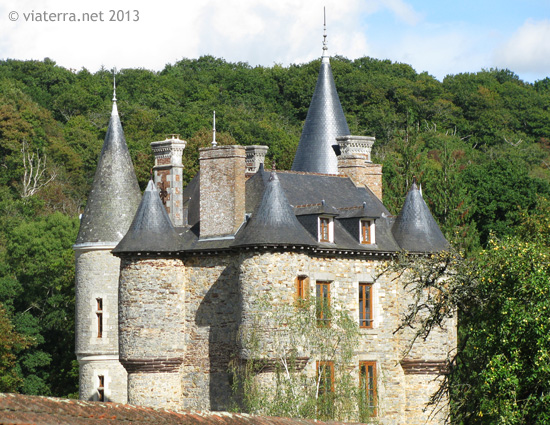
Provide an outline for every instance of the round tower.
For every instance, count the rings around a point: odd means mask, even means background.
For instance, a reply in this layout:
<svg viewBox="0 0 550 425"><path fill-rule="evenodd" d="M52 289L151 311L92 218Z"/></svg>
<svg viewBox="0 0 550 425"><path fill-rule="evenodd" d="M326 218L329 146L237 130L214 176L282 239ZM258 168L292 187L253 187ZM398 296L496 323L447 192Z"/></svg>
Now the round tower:
<svg viewBox="0 0 550 425"><path fill-rule="evenodd" d="M117 245L129 228L140 201L141 195L137 180L125 140L117 108L115 95L110 121L86 207L81 219L79 233L74 248L75 254L76 338L76 354L79 364L80 399L127 403L127 374L119 361L118 342L118 292L120 260L111 254L111 250Z"/></svg>
<svg viewBox="0 0 550 425"><path fill-rule="evenodd" d="M128 232L112 253L122 258L120 277L119 300L119 314L120 360L128 373L128 402L131 404L172 409L181 408L183 393L180 370L185 354L185 286L183 273L184 267L177 254L180 248L180 239L173 226L153 181L150 181Z"/></svg>

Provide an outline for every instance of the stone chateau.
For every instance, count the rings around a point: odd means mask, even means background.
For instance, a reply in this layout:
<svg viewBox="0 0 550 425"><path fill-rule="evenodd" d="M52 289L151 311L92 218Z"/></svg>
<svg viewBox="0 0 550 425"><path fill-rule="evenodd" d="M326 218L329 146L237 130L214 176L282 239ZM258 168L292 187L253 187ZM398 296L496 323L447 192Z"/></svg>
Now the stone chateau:
<svg viewBox="0 0 550 425"><path fill-rule="evenodd" d="M410 189L401 212L394 218L383 205L382 166L371 162L372 137L351 136L334 83L325 42L318 79L291 171L266 171L263 164L268 149L264 146L217 146L214 138L212 147L200 149L200 171L185 188L182 182L182 158L187 143L175 135L151 145L155 157L154 176L142 197L131 162L114 98L111 118L74 249L76 261L76 352L80 367L80 398L182 410L226 410L231 396L229 364L232 358L247 359L247 348L239 339L239 330L258 314L260 297L268 293L274 301L268 308L275 309L309 297L345 308L356 323L359 332L350 374L367 395L366 401L380 424L412 424L441 423L445 409L433 419L423 409L437 386L449 352L456 346L456 318L405 353L411 331L394 333L412 298L394 276L377 277L376 270L403 250L425 254L446 249L448 245L415 184ZM331 377L334 366L326 360L306 356L303 365L312 377L321 372ZM258 371L259 382L269 382L274 368Z"/></svg>

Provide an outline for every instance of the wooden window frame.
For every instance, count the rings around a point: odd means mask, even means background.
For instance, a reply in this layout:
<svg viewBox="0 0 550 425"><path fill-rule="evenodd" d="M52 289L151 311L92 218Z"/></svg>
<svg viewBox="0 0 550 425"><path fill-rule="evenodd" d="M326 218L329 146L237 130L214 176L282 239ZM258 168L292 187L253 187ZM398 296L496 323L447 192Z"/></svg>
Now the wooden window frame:
<svg viewBox="0 0 550 425"><path fill-rule="evenodd" d="M331 323L330 320L330 314L326 314L330 312L331 300L331 281L316 281L316 309L317 325L320 327L329 327ZM326 298L324 295L325 291L322 290L326 287Z"/></svg>
<svg viewBox="0 0 550 425"><path fill-rule="evenodd" d="M96 309L97 324L97 338L102 338L103 336L103 302L102 298L96 298L97 306L96 304L97 310Z"/></svg>
<svg viewBox="0 0 550 425"><path fill-rule="evenodd" d="M368 219L361 219L359 225L360 240L361 244L374 244L374 220Z"/></svg>
<svg viewBox="0 0 550 425"><path fill-rule="evenodd" d="M330 392L334 393L335 389L334 382L334 361L316 361L316 378L319 383L319 396L325 393L327 386L323 385L324 379L322 376L324 376L328 366L330 377ZM321 379L320 374L322 374Z"/></svg>
<svg viewBox="0 0 550 425"><path fill-rule="evenodd" d="M104 375L98 375L98 390L97 388L98 394L98 401L102 402L105 401L105 385Z"/></svg>
<svg viewBox="0 0 550 425"><path fill-rule="evenodd" d="M309 299L309 277L306 275L298 275L295 280L295 303L297 307L303 306L305 302Z"/></svg>
<svg viewBox="0 0 550 425"><path fill-rule="evenodd" d="M359 376L360 390L364 391L365 398L364 402L368 403L368 410L371 416L377 416L378 401L377 398L377 361L359 361ZM372 376L369 375L369 367L372 372Z"/></svg>
<svg viewBox="0 0 550 425"><path fill-rule="evenodd" d="M374 317L373 310L373 284L371 283L359 282L359 291L358 295L359 307L359 324L360 328L370 329L373 328Z"/></svg>
<svg viewBox="0 0 550 425"><path fill-rule="evenodd" d="M318 238L319 242L329 243L333 243L333 217L321 216L318 219Z"/></svg>

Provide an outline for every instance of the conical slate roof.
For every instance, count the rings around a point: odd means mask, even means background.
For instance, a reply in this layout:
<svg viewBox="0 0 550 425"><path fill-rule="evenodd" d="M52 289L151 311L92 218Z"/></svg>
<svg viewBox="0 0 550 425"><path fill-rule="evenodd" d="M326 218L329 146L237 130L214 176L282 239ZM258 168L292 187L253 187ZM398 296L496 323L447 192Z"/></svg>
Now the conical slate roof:
<svg viewBox="0 0 550 425"><path fill-rule="evenodd" d="M79 232L76 242L76 246L90 244L115 244L120 241L128 229L140 201L141 194L125 139L115 99L114 100L112 112L107 132L98 163L91 191L89 195L86 207L81 219Z"/></svg>
<svg viewBox="0 0 550 425"><path fill-rule="evenodd" d="M449 244L445 238L429 210L415 182L413 182L412 186L407 195L402 209L394 223L392 229L392 233L396 241L403 250L415 252L431 252L445 250L449 248Z"/></svg>
<svg viewBox="0 0 550 425"><path fill-rule="evenodd" d="M149 182L131 225L126 235L112 252L114 253L133 252L173 252L178 250L180 246L180 239L172 224L153 181Z"/></svg>
<svg viewBox="0 0 550 425"><path fill-rule="evenodd" d="M237 235L234 246L257 245L287 245L310 246L315 245L316 241L310 235L299 222L294 213L293 209L288 202L276 173L272 172L269 179L266 183L262 199L256 210L252 215L245 228Z"/></svg>
<svg viewBox="0 0 550 425"><path fill-rule="evenodd" d="M324 174L338 174L338 168L337 157L332 146L337 144L336 137L349 135L350 131L337 93L332 73L329 57L324 54L316 86L308 112L292 167L292 171L312 172Z"/></svg>

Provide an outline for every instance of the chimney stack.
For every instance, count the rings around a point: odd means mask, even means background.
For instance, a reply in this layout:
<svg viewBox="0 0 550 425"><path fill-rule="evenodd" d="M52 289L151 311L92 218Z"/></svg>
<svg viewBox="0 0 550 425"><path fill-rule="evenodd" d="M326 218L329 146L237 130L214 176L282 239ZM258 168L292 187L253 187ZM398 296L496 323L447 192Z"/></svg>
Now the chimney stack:
<svg viewBox="0 0 550 425"><path fill-rule="evenodd" d="M155 164L153 168L153 180L159 191L163 202L174 227L178 227L183 226L183 216L182 212L183 204L183 188L182 175L183 171L182 156L186 145L186 141L180 139L178 134L171 134L163 141L159 141L151 143L151 147L155 158Z"/></svg>
<svg viewBox="0 0 550 425"><path fill-rule="evenodd" d="M200 149L200 239L227 237L233 236L245 220L245 184L246 152L243 146L229 145L231 146L216 146Z"/></svg>
<svg viewBox="0 0 550 425"><path fill-rule="evenodd" d="M358 136L346 135L348 136L337 137L336 139L340 149L340 154L338 157L338 169L339 173L346 175L353 181L356 186L366 186L382 201L382 164L373 164L371 160L371 150L375 141L375 137L363 136Z"/></svg>

